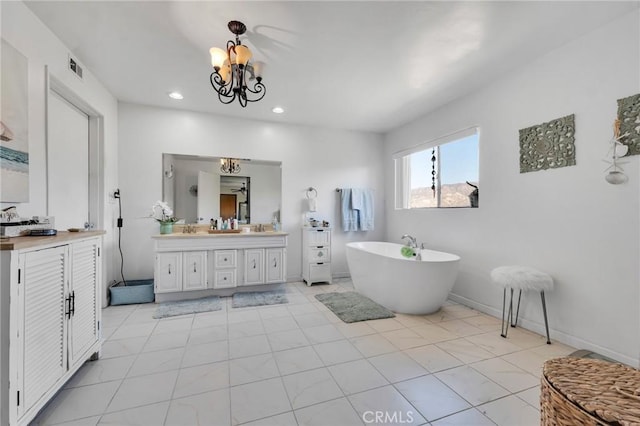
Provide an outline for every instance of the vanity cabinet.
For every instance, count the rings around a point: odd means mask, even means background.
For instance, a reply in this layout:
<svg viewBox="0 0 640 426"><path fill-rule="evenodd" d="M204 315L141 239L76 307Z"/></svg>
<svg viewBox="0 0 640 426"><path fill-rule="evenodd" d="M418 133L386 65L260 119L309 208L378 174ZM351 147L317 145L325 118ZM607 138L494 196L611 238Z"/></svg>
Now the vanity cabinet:
<svg viewBox="0 0 640 426"><path fill-rule="evenodd" d="M254 286L286 282L286 259L287 233L281 232L261 232L218 234L203 233L183 234L178 233L153 236L156 251L155 284L156 302L186 298L202 297L215 294L228 295L238 290ZM194 294L195 290L202 290Z"/></svg>
<svg viewBox="0 0 640 426"><path fill-rule="evenodd" d="M102 231L91 231L78 236L60 232L57 237L17 237L14 242L2 244L2 287L0 291L0 335L2 340L0 356L0 385L9 392L1 392L0 425L27 425L48 401L81 366L88 358L96 358L100 349L101 292L102 285L101 258Z"/></svg>
<svg viewBox="0 0 640 426"><path fill-rule="evenodd" d="M304 281L309 285L315 282L332 282L331 257L331 228L321 227L304 227L302 231L302 276Z"/></svg>
<svg viewBox="0 0 640 426"><path fill-rule="evenodd" d="M207 251L191 251L189 252L173 252L157 253L154 276L155 293L165 293L181 291L200 290L207 288Z"/></svg>

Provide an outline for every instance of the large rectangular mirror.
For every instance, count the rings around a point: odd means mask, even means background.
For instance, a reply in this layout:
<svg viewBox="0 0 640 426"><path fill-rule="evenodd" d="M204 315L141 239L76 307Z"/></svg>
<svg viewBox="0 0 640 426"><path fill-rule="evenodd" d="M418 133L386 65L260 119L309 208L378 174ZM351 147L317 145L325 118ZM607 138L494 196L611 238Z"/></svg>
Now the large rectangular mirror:
<svg viewBox="0 0 640 426"><path fill-rule="evenodd" d="M281 190L281 162L246 159L231 159L240 168L235 174L221 171L221 162L228 157L210 157L163 153L163 198L174 210L174 215L188 223L209 223L210 219L221 217L225 219L234 217L241 223L271 223L274 217L280 222Z"/></svg>

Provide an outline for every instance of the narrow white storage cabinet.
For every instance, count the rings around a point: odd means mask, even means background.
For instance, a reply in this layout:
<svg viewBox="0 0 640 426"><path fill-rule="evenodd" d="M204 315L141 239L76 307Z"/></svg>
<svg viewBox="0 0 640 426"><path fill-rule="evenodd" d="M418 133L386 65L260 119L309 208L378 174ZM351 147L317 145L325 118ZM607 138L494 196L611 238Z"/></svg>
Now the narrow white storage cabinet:
<svg viewBox="0 0 640 426"><path fill-rule="evenodd" d="M18 237L2 243L1 262L2 285L0 289L0 384L2 388L0 395L0 425L27 425L48 401L81 366L88 358L97 357L100 347L101 294L102 282L101 262L102 230L82 233L70 233L62 232L53 237Z"/></svg>
<svg viewBox="0 0 640 426"><path fill-rule="evenodd" d="M331 228L323 227L303 227L302 234L302 276L304 281L309 285L315 282L332 282L331 257Z"/></svg>

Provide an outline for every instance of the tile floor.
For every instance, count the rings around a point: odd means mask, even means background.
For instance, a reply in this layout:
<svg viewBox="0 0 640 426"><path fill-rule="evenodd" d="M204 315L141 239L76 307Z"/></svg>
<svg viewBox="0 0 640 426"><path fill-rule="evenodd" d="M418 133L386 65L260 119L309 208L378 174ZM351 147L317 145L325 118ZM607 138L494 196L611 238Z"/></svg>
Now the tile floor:
<svg viewBox="0 0 640 426"><path fill-rule="evenodd" d="M349 279L332 284L286 284L289 304L235 309L227 298L222 311L153 320L154 304L109 307L103 310L104 342L100 360L86 363L39 415L33 425L93 426L98 425L331 425L397 424L412 425L539 425L539 379L542 364L546 359L571 353L575 349L555 342L546 346L544 337L519 328L511 329L507 340L499 336L500 320L450 301L438 313L426 316L397 315L396 318L345 324L313 297L318 292L352 290Z"/></svg>

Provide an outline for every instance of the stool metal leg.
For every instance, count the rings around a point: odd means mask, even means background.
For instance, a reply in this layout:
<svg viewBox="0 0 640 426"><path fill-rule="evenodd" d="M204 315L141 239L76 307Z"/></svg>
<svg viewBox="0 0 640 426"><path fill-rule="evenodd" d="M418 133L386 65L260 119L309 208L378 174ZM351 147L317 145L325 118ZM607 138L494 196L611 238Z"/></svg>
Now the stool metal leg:
<svg viewBox="0 0 640 426"><path fill-rule="evenodd" d="M503 310L502 314L501 333L501 337L506 338L508 333L509 324L511 321L513 313L512 314L513 302L513 289L511 289L510 298L509 308L506 320L505 317L505 308L506 294L507 288L506 290L506 286L503 291Z"/></svg>
<svg viewBox="0 0 640 426"><path fill-rule="evenodd" d="M502 312L501 331L501 337L506 338L505 325L504 327L505 321L505 314L506 294L506 286L503 290L503 297Z"/></svg>
<svg viewBox="0 0 640 426"><path fill-rule="evenodd" d="M522 292L522 289L520 289L518 299L517 308L516 312L515 321L512 321L511 323L511 327L515 328L517 324L519 314L519 310Z"/></svg>
<svg viewBox="0 0 640 426"><path fill-rule="evenodd" d="M547 339L547 344L551 344L550 338L549 335L549 330L547 316L546 305L544 291L541 291L540 294L541 294L541 298L544 316L545 324Z"/></svg>

